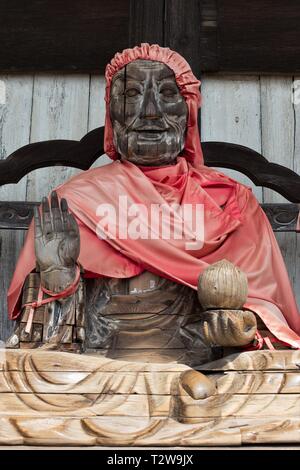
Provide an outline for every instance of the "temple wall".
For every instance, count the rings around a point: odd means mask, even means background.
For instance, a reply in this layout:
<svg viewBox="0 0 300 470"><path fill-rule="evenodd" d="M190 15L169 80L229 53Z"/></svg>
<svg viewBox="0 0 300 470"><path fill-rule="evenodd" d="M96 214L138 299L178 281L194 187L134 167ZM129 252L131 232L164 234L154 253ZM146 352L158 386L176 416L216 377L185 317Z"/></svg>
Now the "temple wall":
<svg viewBox="0 0 300 470"><path fill-rule="evenodd" d="M292 103L292 89L293 77L221 76L202 76L203 107L202 112L202 140L227 141L244 145L260 152L271 161L282 164L300 173L300 102L297 106ZM86 132L104 124L104 81L102 76L76 75L60 75L40 74L38 75L12 75L0 76L0 158L5 158L16 149L31 142L53 139L80 139ZM9 185L0 189L0 199L5 200L39 200L53 188L75 174L78 170L60 167L35 170L16 185ZM1 231L0 236L2 246L0 264L0 340L7 336L11 326L7 319L5 296L23 240L24 233ZM300 306L300 239L294 234L279 234L277 237L284 255L293 286ZM284 198L267 189L254 188L254 192L261 202L282 202ZM240 181L253 186L247 178L229 170L224 170ZM108 162L107 156L97 160L96 165Z"/></svg>

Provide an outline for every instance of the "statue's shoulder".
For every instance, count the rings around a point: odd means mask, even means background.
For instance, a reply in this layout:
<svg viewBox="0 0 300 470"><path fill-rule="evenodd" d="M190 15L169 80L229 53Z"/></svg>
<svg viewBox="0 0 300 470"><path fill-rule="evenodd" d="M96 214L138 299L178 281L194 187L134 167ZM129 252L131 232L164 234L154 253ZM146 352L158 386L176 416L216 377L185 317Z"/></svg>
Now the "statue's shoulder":
<svg viewBox="0 0 300 470"><path fill-rule="evenodd" d="M122 172L122 165L119 161L116 161L94 168L84 171L74 176L57 188L57 189L62 188L66 188L73 187L77 185L87 184L91 184L96 181L103 181L102 182L115 180Z"/></svg>
<svg viewBox="0 0 300 470"><path fill-rule="evenodd" d="M227 184L232 186L233 185L237 187L242 190L246 190L248 191L252 189L251 186L244 184L230 176L224 173L218 169L212 168L205 165L203 165L198 171L200 172L202 177L206 178L206 183L208 184L212 184L223 186L221 185Z"/></svg>

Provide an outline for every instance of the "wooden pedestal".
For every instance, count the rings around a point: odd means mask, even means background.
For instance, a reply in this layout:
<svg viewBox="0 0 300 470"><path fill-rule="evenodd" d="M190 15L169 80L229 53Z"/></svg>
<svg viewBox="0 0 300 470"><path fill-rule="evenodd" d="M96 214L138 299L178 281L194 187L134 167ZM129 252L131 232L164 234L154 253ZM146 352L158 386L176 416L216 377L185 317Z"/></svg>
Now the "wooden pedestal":
<svg viewBox="0 0 300 470"><path fill-rule="evenodd" d="M264 351L246 352L229 356L201 367L217 384L216 395L200 400L194 400L181 388L180 377L190 367L174 363L151 364L127 362L100 357L37 349L33 350L0 350L0 445L18 445L89 446L93 445L116 446L206 446L283 443L300 443L300 351Z"/></svg>

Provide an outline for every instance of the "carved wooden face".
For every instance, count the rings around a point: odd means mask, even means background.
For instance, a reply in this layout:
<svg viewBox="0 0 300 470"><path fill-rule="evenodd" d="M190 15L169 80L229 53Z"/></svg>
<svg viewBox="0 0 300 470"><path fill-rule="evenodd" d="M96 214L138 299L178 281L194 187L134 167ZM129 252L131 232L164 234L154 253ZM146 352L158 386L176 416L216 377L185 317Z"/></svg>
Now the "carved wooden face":
<svg viewBox="0 0 300 470"><path fill-rule="evenodd" d="M137 165L158 166L175 163L176 158L184 146L184 137L188 112L186 103L179 91L173 71L163 63L146 60L137 60L130 63L115 75L111 86L110 113L114 135L114 144L122 160L127 160Z"/></svg>

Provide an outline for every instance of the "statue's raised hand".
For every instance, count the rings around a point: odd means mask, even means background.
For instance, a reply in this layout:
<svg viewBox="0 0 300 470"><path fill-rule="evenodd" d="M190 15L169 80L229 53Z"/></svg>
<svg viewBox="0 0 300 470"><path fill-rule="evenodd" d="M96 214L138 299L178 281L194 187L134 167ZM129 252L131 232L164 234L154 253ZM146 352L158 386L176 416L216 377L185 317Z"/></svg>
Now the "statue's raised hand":
<svg viewBox="0 0 300 470"><path fill-rule="evenodd" d="M80 239L78 225L73 215L69 213L67 201L63 198L59 204L57 193L54 191L51 195L51 204L50 206L47 198L43 198L41 215L36 207L34 212L35 228L35 249L37 264L41 274L42 285L48 289L55 292L61 291L71 284L75 277L76 265L80 249Z"/></svg>

